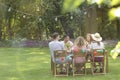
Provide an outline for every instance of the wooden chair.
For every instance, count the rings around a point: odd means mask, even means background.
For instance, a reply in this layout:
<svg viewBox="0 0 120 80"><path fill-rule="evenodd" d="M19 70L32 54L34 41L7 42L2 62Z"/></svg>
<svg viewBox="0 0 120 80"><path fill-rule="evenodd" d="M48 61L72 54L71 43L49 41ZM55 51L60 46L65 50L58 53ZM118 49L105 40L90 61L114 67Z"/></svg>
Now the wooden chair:
<svg viewBox="0 0 120 80"><path fill-rule="evenodd" d="M68 71L69 65L68 67L68 62L64 62L66 63L62 62L64 63L60 64L55 61L56 62L53 62L52 68L54 76L68 76ZM59 60L64 61L66 58L67 54L66 50L55 50L54 52L54 56L55 60L57 59L61 59ZM65 71L61 73L60 67L61 69L60 65L64 66L61 68L63 69L62 72L63 70Z"/></svg>
<svg viewBox="0 0 120 80"><path fill-rule="evenodd" d="M106 69L105 65L106 67L105 63L106 59L106 54L105 49L93 49L92 52L93 56L91 61L91 65L92 73L93 75L100 74L105 74L106 73Z"/></svg>
<svg viewBox="0 0 120 80"><path fill-rule="evenodd" d="M108 62L109 64L108 57L108 52L109 51L105 50L105 59L106 65L105 66L106 70L105 70L107 74L109 71L109 66Z"/></svg>
<svg viewBox="0 0 120 80"><path fill-rule="evenodd" d="M85 66L86 62L86 57L87 51L83 50L85 51L82 50L80 50L76 53L75 51L74 53L72 65L73 69L73 76L78 75L86 75L86 64ZM78 62L76 62L76 58L80 58L85 59L85 62L76 63ZM79 67L79 65L82 65L81 68L79 68L79 71L77 71L76 66L77 64L78 66Z"/></svg>
<svg viewBox="0 0 120 80"><path fill-rule="evenodd" d="M89 73L87 74L92 74L92 72L91 61L92 57L93 57L90 50L88 51L87 49L86 61L87 59L86 64L86 74Z"/></svg>
<svg viewBox="0 0 120 80"><path fill-rule="evenodd" d="M52 59L52 56L51 59L51 71L54 76L54 63Z"/></svg>

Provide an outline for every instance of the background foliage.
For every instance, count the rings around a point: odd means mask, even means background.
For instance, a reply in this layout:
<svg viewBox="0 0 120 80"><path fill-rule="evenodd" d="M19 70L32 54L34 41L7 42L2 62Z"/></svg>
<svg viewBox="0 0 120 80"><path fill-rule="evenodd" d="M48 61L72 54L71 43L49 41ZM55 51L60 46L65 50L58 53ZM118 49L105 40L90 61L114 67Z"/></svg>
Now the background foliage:
<svg viewBox="0 0 120 80"><path fill-rule="evenodd" d="M102 34L103 39L120 39L120 35L119 37L120 31L120 21L119 17L114 14L119 8L120 4L120 1L118 0L72 0L0 0L0 41L1 41L13 40L19 38L24 38L28 40L44 40L49 39L52 33L54 32L58 32L61 34L61 38L63 34L69 34L71 38L75 38L80 35L84 37L86 33L90 33L99 32Z"/></svg>

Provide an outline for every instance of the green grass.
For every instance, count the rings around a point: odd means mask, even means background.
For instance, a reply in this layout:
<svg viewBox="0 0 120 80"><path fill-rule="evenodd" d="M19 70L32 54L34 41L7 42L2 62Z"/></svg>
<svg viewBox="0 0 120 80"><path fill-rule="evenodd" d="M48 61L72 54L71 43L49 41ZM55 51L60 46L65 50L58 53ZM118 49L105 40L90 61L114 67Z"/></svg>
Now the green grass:
<svg viewBox="0 0 120 80"><path fill-rule="evenodd" d="M119 80L120 76L120 58L116 59L118 60L113 60L113 59L109 57L109 64L110 72L105 75L100 75L94 76L90 74L88 74L85 76L77 76L73 77L71 74L69 77L53 77L50 71L50 53L48 48L17 48L0 48L0 80Z"/></svg>

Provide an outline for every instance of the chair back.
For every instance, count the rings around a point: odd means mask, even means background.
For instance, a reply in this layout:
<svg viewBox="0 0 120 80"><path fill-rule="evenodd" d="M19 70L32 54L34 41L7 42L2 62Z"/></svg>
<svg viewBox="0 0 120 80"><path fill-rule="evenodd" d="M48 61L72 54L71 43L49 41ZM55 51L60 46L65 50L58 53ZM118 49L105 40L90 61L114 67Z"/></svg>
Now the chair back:
<svg viewBox="0 0 120 80"><path fill-rule="evenodd" d="M74 52L74 57L86 57L87 53L87 51L83 49L79 50L78 52Z"/></svg>
<svg viewBox="0 0 120 80"><path fill-rule="evenodd" d="M92 52L94 57L100 56L104 56L105 54L105 49L93 49Z"/></svg>
<svg viewBox="0 0 120 80"><path fill-rule="evenodd" d="M66 50L55 50L54 53L54 58L59 58L68 56L67 55L67 54Z"/></svg>
<svg viewBox="0 0 120 80"><path fill-rule="evenodd" d="M56 65L59 64L55 62L54 65L54 69L53 73L54 71L54 76L68 76L68 67L69 67L67 62L64 62L64 60L66 60L67 52L66 50L56 50L54 51L54 55L55 61L57 59L61 59L59 60L63 61L62 65L63 67L62 68L65 68L66 71L63 73L59 73L61 72L61 67Z"/></svg>

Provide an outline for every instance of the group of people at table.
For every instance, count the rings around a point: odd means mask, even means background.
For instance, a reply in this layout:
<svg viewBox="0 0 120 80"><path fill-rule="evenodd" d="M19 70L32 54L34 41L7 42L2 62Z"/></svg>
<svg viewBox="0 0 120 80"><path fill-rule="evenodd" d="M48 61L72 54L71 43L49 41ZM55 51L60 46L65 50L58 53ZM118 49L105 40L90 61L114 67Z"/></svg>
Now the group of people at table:
<svg viewBox="0 0 120 80"><path fill-rule="evenodd" d="M49 46L51 53L51 57L53 62L58 64L62 64L68 62L72 63L71 62L72 60L71 56L73 55L80 50L84 50L83 51L85 50L89 52L91 51L89 50L96 49L104 49L105 47L104 48L104 43L102 42L102 38L99 33L89 34L91 33L86 34L86 37L85 38L81 36L77 37L74 41L75 42L70 41L70 39L69 35L64 35L63 38L65 40L61 41L60 40L60 36L59 34L55 32L55 33L52 34L52 40L53 41L49 42ZM71 58L65 58L64 60L58 59L60 58L56 59L54 57L54 51L57 50L66 50L69 55L66 57L70 57ZM79 70L80 66L82 67L79 63L85 63L86 62L86 58L76 57L75 60L76 64L77 63L79 64L74 65L76 66L76 71L79 72L80 68ZM100 57L96 57L95 60L100 61L102 61L104 59L103 56L98 56ZM95 67L94 71L98 70L96 68ZM61 67L61 73L62 71L62 65ZM102 68L100 68L100 71L102 71ZM102 67L102 64L99 65Z"/></svg>

